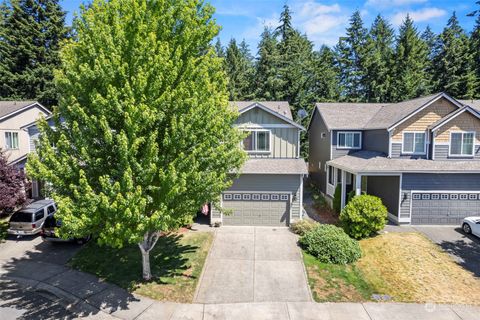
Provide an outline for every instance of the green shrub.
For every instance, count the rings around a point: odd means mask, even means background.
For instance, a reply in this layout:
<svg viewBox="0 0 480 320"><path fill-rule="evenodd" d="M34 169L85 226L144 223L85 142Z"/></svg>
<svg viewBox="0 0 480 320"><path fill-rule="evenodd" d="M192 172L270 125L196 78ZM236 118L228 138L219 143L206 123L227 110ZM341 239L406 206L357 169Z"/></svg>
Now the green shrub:
<svg viewBox="0 0 480 320"><path fill-rule="evenodd" d="M290 228L292 232L301 236L305 234L309 231L315 228L318 224L318 223L312 220L308 219L304 219L295 222L291 224Z"/></svg>
<svg viewBox="0 0 480 320"><path fill-rule="evenodd" d="M361 195L353 198L342 211L340 215L340 219L341 225L347 234L356 239L366 238L383 229L386 223L388 213L387 209L382 203L381 199L377 197L369 195Z"/></svg>
<svg viewBox="0 0 480 320"><path fill-rule="evenodd" d="M346 264L356 262L361 256L361 250L359 244L356 240L352 239L340 228L333 225L319 224L317 227L310 231L300 238L300 243L306 252L317 258L320 262L338 264Z"/></svg>
<svg viewBox="0 0 480 320"><path fill-rule="evenodd" d="M347 195L346 204L347 204L354 198L356 194L354 193L356 193L355 190L351 190Z"/></svg>
<svg viewBox="0 0 480 320"><path fill-rule="evenodd" d="M337 184L336 188L335 189L333 200L333 204L332 205L333 209L337 214L340 213L341 209L341 184Z"/></svg>

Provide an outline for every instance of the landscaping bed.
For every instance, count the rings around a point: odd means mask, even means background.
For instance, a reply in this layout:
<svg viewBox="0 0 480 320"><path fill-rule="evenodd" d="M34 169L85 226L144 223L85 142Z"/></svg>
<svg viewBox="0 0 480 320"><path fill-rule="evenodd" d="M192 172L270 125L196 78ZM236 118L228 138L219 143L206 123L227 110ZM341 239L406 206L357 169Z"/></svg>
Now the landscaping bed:
<svg viewBox="0 0 480 320"><path fill-rule="evenodd" d="M348 265L340 265L321 263L309 254L304 253L304 260L312 292L315 300L320 302L388 300L400 302L426 302L480 305L480 280L459 265L446 253L424 236L418 233L387 233L378 236L361 240L360 244L363 254L362 258L355 263Z"/></svg>
<svg viewBox="0 0 480 320"><path fill-rule="evenodd" d="M142 278L142 271L141 254L137 245L133 245L119 249L115 249L100 246L93 242L88 243L84 248L77 253L70 263L72 267L82 271L91 273L107 281L115 284L132 292L158 300L186 303L192 302L196 287L209 250L213 240L213 233L207 232L186 232L166 235L160 238L150 254L150 260L152 272L154 279L150 282L144 282Z"/></svg>

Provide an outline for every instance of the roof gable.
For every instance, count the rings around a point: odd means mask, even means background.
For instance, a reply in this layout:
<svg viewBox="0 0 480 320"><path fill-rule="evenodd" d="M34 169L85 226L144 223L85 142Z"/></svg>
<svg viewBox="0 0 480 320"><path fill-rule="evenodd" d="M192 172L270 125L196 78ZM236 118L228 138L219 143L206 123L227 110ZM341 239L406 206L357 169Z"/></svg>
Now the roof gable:
<svg viewBox="0 0 480 320"><path fill-rule="evenodd" d="M456 111L451 113L445 117L441 119L432 125L430 128L433 132L437 130L446 124L460 115L466 112L470 114L480 120L480 112L474 109L469 106L465 106L461 108L456 110Z"/></svg>
<svg viewBox="0 0 480 320"><path fill-rule="evenodd" d="M0 101L0 121L5 120L3 119L9 118L24 111L34 107L37 107L43 111L49 116L52 112L39 103L35 101Z"/></svg>

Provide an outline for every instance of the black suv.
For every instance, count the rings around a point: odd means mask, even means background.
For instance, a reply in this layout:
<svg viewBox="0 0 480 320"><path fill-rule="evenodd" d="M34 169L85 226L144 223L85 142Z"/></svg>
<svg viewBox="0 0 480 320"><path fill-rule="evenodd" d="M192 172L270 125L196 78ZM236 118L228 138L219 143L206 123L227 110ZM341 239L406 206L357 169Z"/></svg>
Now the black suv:
<svg viewBox="0 0 480 320"><path fill-rule="evenodd" d="M41 236L44 241L59 242L76 242L80 244L83 244L87 242L91 239L91 235L81 238L77 238L73 237L68 239L63 239L59 237L55 234L55 229L61 227L62 223L60 219L57 220L53 215L47 217L42 227Z"/></svg>

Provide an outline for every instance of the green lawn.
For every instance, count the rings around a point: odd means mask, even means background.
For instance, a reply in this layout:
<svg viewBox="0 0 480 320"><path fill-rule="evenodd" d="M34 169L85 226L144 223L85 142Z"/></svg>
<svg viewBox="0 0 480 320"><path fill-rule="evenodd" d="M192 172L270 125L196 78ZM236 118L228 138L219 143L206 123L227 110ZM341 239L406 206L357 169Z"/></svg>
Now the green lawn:
<svg viewBox="0 0 480 320"><path fill-rule="evenodd" d="M213 234L208 232L188 232L181 234L171 234L160 238L150 254L151 267L154 280L148 283L142 280L141 254L137 245L132 245L119 250L100 246L93 242L88 243L70 262L71 266L79 270L91 273L109 282L114 283L130 291L159 300L188 303L192 301L201 272L213 239Z"/></svg>

